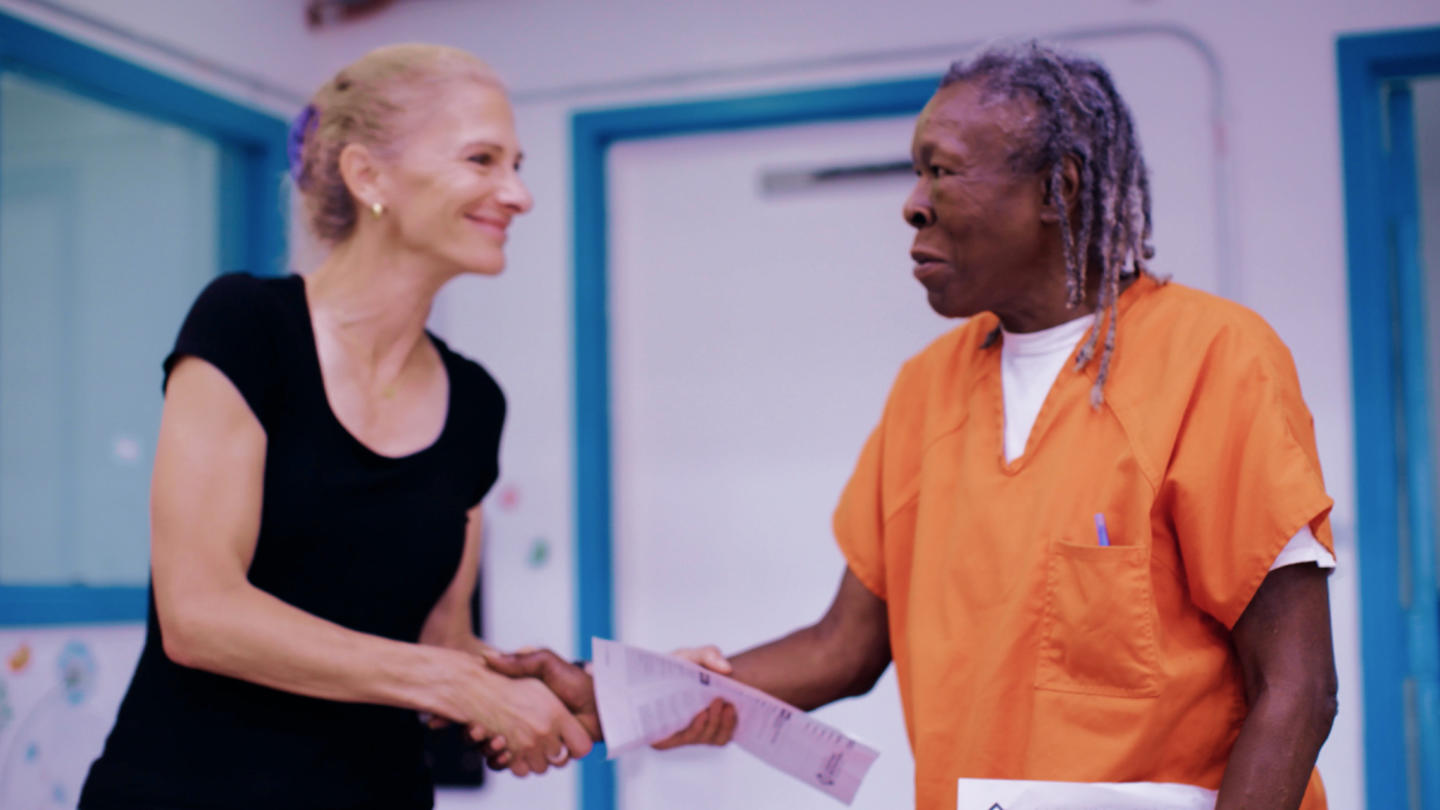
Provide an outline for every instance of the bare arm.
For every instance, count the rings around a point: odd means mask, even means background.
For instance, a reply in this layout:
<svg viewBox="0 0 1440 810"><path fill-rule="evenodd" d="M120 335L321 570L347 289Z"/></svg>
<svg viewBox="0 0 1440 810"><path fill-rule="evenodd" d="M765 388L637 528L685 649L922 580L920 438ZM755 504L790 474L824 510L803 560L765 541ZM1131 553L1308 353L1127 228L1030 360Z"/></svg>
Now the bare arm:
<svg viewBox="0 0 1440 810"><path fill-rule="evenodd" d="M732 658L727 669L722 658L706 665L807 711L843 698L865 694L873 687L891 661L886 603L867 589L847 567L833 602L819 622ZM709 706L685 729L652 746L661 750L695 744L723 745L730 741L737 720L733 708L721 702ZM690 652L704 654L704 648Z"/></svg>
<svg viewBox="0 0 1440 810"><path fill-rule="evenodd" d="M420 642L424 644L460 650L481 656L496 652L492 647L476 636L470 604L477 585L483 519L480 505L476 505L468 513L464 547L459 565L454 578L430 613L422 630Z"/></svg>
<svg viewBox="0 0 1440 810"><path fill-rule="evenodd" d="M1232 631L1243 674L1249 711L1233 749L1218 795L1216 810L1293 810L1299 807L1320 748L1327 737L1337 710L1337 680L1334 666L1326 572L1312 564L1284 566L1269 573Z"/></svg>
<svg viewBox="0 0 1440 810"><path fill-rule="evenodd" d="M253 556L259 529L266 447L265 432L226 376L202 359L184 358L172 372L163 412L152 486L152 567L157 611L168 656L177 663L313 697L415 708L507 736L513 749L536 761L535 770L544 770L544 751L559 751L562 741L579 756L590 747L589 737L547 690L491 672L480 658L459 650L404 643L353 631L300 610L250 584L246 575Z"/></svg>
<svg viewBox="0 0 1440 810"><path fill-rule="evenodd" d="M731 658L733 677L807 711L840 699L868 693L891 662L887 604L874 594L847 568L831 606L818 622L779 639L751 649Z"/></svg>
<svg viewBox="0 0 1440 810"><path fill-rule="evenodd" d="M891 661L886 603L869 591L847 568L833 603L819 622L741 654L729 661L728 675L808 711L838 699L864 694L872 688ZM494 656L490 664L501 672L517 677L542 678L586 724L598 742L601 738L591 676L547 649L520 654ZM731 739L737 720L733 706L717 700L695 717L690 726L653 746L661 750L695 744L724 745ZM686 651L689 658L716 671L727 672L725 662L712 647Z"/></svg>

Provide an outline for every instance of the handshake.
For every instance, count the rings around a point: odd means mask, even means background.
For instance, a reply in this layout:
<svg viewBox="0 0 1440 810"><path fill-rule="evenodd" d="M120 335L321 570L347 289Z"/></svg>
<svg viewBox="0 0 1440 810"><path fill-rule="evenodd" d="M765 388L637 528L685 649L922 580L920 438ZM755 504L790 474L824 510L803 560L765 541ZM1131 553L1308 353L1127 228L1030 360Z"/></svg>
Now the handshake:
<svg viewBox="0 0 1440 810"><path fill-rule="evenodd" d="M476 684L487 699L465 701L478 711L455 712L475 719L466 720L470 738L481 745L490 768L511 770L517 776L542 773L588 754L594 742L603 741L592 678L583 667L567 662L550 650L525 648L509 654L487 648L484 652L485 673ZM686 728L652 746L658 750L698 744L721 746L731 741L737 720L735 708L719 698L699 713ZM719 673L730 674L730 664L715 646L677 650L674 654Z"/></svg>

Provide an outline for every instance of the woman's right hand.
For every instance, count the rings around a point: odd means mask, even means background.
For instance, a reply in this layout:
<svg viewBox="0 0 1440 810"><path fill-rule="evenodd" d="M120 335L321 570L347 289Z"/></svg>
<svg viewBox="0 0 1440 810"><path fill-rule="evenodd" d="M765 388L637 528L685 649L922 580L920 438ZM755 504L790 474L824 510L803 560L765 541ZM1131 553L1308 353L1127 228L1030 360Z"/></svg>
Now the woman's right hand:
<svg viewBox="0 0 1440 810"><path fill-rule="evenodd" d="M551 766L561 767L570 759L584 757L593 746L590 735L565 706L541 681L531 678L514 679L490 670L483 662L477 660L480 671L473 675L473 711L465 712L468 716L456 720L467 724L473 739L491 738L489 747L493 753L502 747L506 753L510 770L518 776L543 773Z"/></svg>

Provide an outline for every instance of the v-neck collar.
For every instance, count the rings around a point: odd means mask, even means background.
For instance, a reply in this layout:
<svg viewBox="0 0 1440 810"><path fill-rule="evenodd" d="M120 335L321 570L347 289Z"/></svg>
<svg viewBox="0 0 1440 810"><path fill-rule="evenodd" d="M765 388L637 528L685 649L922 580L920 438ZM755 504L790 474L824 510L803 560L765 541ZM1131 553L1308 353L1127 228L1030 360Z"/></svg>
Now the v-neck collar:
<svg viewBox="0 0 1440 810"><path fill-rule="evenodd" d="M1075 369L1076 358L1094 330L1108 330L1110 312L1096 312L1097 317L1071 351L1060 371L1048 390L1027 437L1023 453L1006 462L1004 437L1005 423L1000 345L1005 335L998 325L993 328L992 339L987 339L980 349L988 354L981 361L982 371L978 382L980 395L987 400L992 412L986 438L1002 473L1008 476L1018 475L1037 449L1038 444L1050 426L1061 403L1066 399L1060 392L1075 385L1091 385L1098 374L1099 344L1094 357L1083 369ZM1121 294L1116 308L1117 328L1117 352L1123 337L1118 325L1133 304L1163 283L1143 271Z"/></svg>

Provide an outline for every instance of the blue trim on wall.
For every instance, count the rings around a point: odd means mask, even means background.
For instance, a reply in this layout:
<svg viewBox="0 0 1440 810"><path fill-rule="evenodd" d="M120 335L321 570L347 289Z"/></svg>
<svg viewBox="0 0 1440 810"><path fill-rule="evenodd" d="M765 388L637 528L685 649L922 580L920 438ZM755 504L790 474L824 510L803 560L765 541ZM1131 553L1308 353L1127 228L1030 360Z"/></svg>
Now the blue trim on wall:
<svg viewBox="0 0 1440 810"><path fill-rule="evenodd" d="M140 586L97 587L73 585L69 586L5 586L0 588L0 626L31 626L65 624L131 623L145 620L148 601L148 588Z"/></svg>
<svg viewBox="0 0 1440 810"><path fill-rule="evenodd" d="M596 114L582 114L572 119L574 238L574 343L576 470L576 545L577 641L580 658L591 659L591 638L613 638L611 542L610 438L608 346L607 237L604 155L610 141L604 121L596 121ZM580 762L580 806L589 810L611 810L615 805L615 777L613 763L595 753Z"/></svg>
<svg viewBox="0 0 1440 810"><path fill-rule="evenodd" d="M279 183L285 169L286 121L204 91L0 11L0 72L12 71L58 85L83 96L213 137L221 144L220 270L248 269L256 273L275 274L284 271L285 229L280 206ZM81 585L0 586L0 626L102 622L144 621L147 607L146 587L89 587Z"/></svg>
<svg viewBox="0 0 1440 810"><path fill-rule="evenodd" d="M1403 417L1402 442L1398 444L1405 483L1409 545L1407 643L1412 683L1407 714L1417 717L1418 761L1408 770L1427 808L1440 808L1440 694L1440 665L1440 630L1436 589L1432 446L1429 421L1424 270L1420 253L1419 201L1413 96L1407 81L1390 86L1387 106L1390 144L1387 179L1391 208L1391 251L1395 261L1401 385L1398 393Z"/></svg>
<svg viewBox="0 0 1440 810"><path fill-rule="evenodd" d="M1436 662L1440 655L1440 637L1436 630L1433 476L1426 398L1424 318L1416 230L1402 225L1407 207L1412 218L1416 209L1414 152L1407 93L1394 95L1394 105L1381 104L1387 81L1440 72L1440 28L1341 37L1337 45L1344 169L1354 398L1362 659L1364 668L1366 791L1369 808L1411 807L1412 797L1426 810L1440 810ZM1402 514L1397 499L1403 494L1410 508ZM1406 744L1407 733L1418 741L1418 752ZM1407 697L1405 679L1414 678Z"/></svg>
<svg viewBox="0 0 1440 810"><path fill-rule="evenodd" d="M612 545L608 298L607 185L605 159L608 148L618 141L827 121L916 114L937 88L937 76L751 96L720 98L691 102L578 112L572 118L574 265L574 360L575 366L577 625L579 655L589 658L591 637L614 638ZM581 761L581 806L587 810L613 810L616 802L614 765L596 754Z"/></svg>
<svg viewBox="0 0 1440 810"><path fill-rule="evenodd" d="M217 235L217 265L223 272L244 269L250 261L253 248L251 243L249 207L252 162L241 150L226 148L220 150L219 163L217 168L218 178L220 228Z"/></svg>

